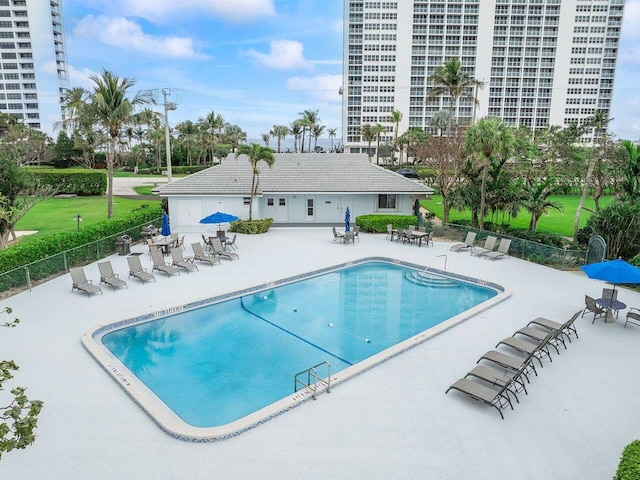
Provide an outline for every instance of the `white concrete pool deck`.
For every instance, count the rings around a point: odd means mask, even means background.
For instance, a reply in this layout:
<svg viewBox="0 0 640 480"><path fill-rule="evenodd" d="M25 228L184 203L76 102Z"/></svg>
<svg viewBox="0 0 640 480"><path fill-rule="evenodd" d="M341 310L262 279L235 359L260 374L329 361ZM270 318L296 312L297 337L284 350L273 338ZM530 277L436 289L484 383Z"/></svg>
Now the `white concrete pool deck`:
<svg viewBox="0 0 640 480"><path fill-rule="evenodd" d="M494 262L448 251L451 243L437 242L430 248L391 243L382 235L361 234L362 240L354 246L333 243L330 228L280 228L260 236L238 236L240 260L216 266L201 265L199 272L169 278L156 273L157 283L142 284L130 278L128 291L103 286L103 296L72 292L69 274L3 301L22 322L17 328L0 330L0 358L14 360L21 366L13 385L26 386L28 395L45 403L37 431L37 441L27 449L6 454L0 463L0 479L243 479L248 478L411 479L599 479L612 477L624 446L640 436L640 418L636 413L640 392L640 326L624 326L624 311L618 321L608 325L587 315L576 322L580 337L546 363L513 410L506 409L503 421L495 410L446 388L473 367L478 357L538 315L563 322L584 305L584 293L598 298L604 284L578 274L551 269L513 258ZM447 254L447 270L498 283L513 290L512 297L458 326L336 388L330 395L326 394L231 440L203 444L178 441L165 434L122 390L81 346L81 336L100 325L362 257L383 256L428 265L440 254ZM617 297L629 306L640 306L639 294L623 289ZM126 257L110 256L115 271L127 278ZM100 281L96 263L84 267L88 278ZM200 235L187 235L185 256ZM146 253L141 258L144 266L152 266ZM442 259L436 259L432 266L442 268ZM140 244L133 251L146 251Z"/></svg>

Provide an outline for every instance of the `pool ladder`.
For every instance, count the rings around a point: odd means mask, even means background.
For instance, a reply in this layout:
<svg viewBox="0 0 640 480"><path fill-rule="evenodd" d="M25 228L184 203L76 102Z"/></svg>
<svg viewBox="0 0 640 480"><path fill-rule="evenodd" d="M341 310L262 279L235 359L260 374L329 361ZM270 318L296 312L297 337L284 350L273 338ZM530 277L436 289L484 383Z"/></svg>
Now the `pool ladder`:
<svg viewBox="0 0 640 480"><path fill-rule="evenodd" d="M331 363L324 361L305 370L296 374L294 380L294 392L298 391L299 385L308 388L313 391L313 400L317 400L318 382L322 386L326 385L327 394L331 392ZM321 377L318 376L317 369L325 364L327 368L327 374L326 381ZM298 377L305 374L307 375L306 383Z"/></svg>

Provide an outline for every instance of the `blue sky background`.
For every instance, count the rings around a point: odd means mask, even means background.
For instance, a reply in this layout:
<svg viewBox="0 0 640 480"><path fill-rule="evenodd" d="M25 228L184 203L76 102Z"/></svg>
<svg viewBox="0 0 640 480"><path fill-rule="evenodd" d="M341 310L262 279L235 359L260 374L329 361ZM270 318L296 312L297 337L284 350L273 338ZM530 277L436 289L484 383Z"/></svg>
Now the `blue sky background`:
<svg viewBox="0 0 640 480"><path fill-rule="evenodd" d="M276 124L290 124L304 110L319 110L320 121L328 128L341 128L341 98L338 93L341 82L343 0L67 0L63 3L71 86L93 87L89 76L107 69L122 77L136 78L138 89L172 88L172 99L178 103L178 109L170 113L171 126L185 120L195 121L211 110L221 114L228 122L239 125L252 138L257 138ZM640 139L640 90L637 86L640 58L640 32L637 27L640 16L640 0L627 0L612 112L612 131L620 138Z"/></svg>

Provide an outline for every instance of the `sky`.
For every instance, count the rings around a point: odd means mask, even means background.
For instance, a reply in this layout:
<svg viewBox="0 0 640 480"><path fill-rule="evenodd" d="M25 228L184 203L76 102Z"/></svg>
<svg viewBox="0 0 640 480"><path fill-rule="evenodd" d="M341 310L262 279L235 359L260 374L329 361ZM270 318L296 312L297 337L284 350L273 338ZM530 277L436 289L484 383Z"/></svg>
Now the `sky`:
<svg viewBox="0 0 640 480"><path fill-rule="evenodd" d="M227 122L239 125L251 139L257 139L277 124L287 125L299 117L302 110L318 110L321 123L327 127L341 129L341 97L338 92L342 82L342 46L343 0L65 0L63 6L70 85L90 88L94 85L89 77L107 69L121 77L137 79L134 91L156 89L161 100L160 90L167 89L171 92L170 100L177 103L177 109L168 114L171 126L186 120L195 121L212 111L223 116ZM614 91L611 131L619 138L640 139L640 90L637 86L640 65L640 0L627 0Z"/></svg>

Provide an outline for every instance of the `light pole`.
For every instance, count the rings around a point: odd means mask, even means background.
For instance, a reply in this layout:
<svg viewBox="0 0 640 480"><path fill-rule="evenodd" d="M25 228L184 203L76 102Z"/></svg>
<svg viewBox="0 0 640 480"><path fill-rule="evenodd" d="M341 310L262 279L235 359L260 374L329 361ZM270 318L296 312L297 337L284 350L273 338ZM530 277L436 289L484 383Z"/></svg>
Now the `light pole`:
<svg viewBox="0 0 640 480"><path fill-rule="evenodd" d="M165 131L166 153L167 180L170 184L172 181L171 150L170 149L170 132L168 116L168 111L172 110L176 110L177 106L176 103L167 101L167 96L170 94L168 89L162 89L163 97L164 114L165 124Z"/></svg>
<svg viewBox="0 0 640 480"><path fill-rule="evenodd" d="M80 223L83 219L81 215L79 214L77 214L77 215L73 217L73 220L77 221L77 230L81 229L80 228Z"/></svg>

